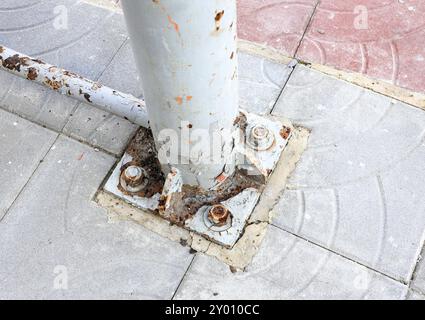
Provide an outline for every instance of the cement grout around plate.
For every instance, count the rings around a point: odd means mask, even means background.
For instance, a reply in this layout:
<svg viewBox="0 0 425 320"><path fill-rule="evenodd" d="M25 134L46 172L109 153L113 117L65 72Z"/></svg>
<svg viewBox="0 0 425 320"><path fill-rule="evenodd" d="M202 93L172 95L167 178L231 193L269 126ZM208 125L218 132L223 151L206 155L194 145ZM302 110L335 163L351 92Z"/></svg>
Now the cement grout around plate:
<svg viewBox="0 0 425 320"><path fill-rule="evenodd" d="M102 206L108 209L109 219L116 220L133 220L147 228L167 238L189 246L194 250L205 253L215 257L219 260L237 269L243 269L248 266L257 252L264 236L271 221L270 212L276 202L277 202L285 188L286 182L295 167L307 145L309 135L309 131L303 128L295 128L293 135L284 151L276 168L268 182L259 202L250 218L243 234L236 244L232 249L227 249L204 238L170 223L162 218L149 212L138 209L118 199L109 193L101 190L96 197L96 202ZM283 123L288 123L284 119Z"/></svg>

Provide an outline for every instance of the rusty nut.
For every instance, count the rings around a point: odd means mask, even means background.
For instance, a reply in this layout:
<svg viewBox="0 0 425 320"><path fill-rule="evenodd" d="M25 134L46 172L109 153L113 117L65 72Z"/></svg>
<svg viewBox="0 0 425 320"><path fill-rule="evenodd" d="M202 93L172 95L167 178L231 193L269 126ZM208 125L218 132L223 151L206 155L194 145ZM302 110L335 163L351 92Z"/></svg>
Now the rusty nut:
<svg viewBox="0 0 425 320"><path fill-rule="evenodd" d="M220 227L225 225L228 224L231 218L231 214L229 210L224 206L220 204L219 205L215 205L211 207L208 214L208 218L212 224L213 223L216 226Z"/></svg>
<svg viewBox="0 0 425 320"><path fill-rule="evenodd" d="M259 124L252 127L252 128L249 135L248 140L249 145L254 149L258 151L264 151L269 149L273 144L275 140L275 138L273 132L265 126L261 124Z"/></svg>
<svg viewBox="0 0 425 320"><path fill-rule="evenodd" d="M141 167L134 165L130 165L122 171L120 179L120 183L123 188L127 191L132 193L136 193L142 191L146 186L148 182L146 171Z"/></svg>

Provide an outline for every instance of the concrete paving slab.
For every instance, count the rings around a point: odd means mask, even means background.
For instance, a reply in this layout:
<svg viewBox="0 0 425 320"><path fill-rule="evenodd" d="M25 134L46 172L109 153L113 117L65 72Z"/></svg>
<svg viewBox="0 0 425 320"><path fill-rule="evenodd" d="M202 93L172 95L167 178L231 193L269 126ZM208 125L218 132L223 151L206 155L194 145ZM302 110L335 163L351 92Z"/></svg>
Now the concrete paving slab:
<svg viewBox="0 0 425 320"><path fill-rule="evenodd" d="M410 290L406 298L406 300L425 300L425 296L415 291L411 290Z"/></svg>
<svg viewBox="0 0 425 320"><path fill-rule="evenodd" d="M238 0L238 18L239 38L262 44L266 44L280 50L285 54L289 56L294 56L306 29L311 16L318 0Z"/></svg>
<svg viewBox="0 0 425 320"><path fill-rule="evenodd" d="M178 293L180 299L264 298L339 299L420 299L423 291L422 263L417 267L408 295L406 286L392 278L409 283L423 240L425 206L421 196L425 193L423 165L425 149L424 112L298 66L274 112L313 130L310 145L288 187L273 211L276 227L271 227L258 255L246 273L232 274L226 265L199 253ZM116 158L61 136L0 225L0 288L0 298L171 298L193 257L185 248L130 222L111 223L105 211L91 200ZM3 0L0 6L0 43L42 58L123 91L142 97L122 15L72 0L21 0ZM58 131L65 127L66 134L97 146L118 155L136 128L126 121L48 91L41 87L2 72L0 76L0 107ZM11 151L0 154L0 179L10 182L4 193L0 185L0 216L22 189L55 138L55 134L0 110L0 149ZM242 27L240 31L247 39L269 44L289 54L294 52L315 5L316 0L250 0L239 2ZM290 67L256 56L240 53L241 104L250 111L265 113L270 111L292 71ZM409 46L400 42L395 43L400 63L387 60L388 48L365 46L371 54L385 61L382 74L397 67L400 72L391 74L398 84L416 88L422 78L412 75L409 64L420 70L421 41L417 39L418 33L407 33L401 41L417 40ZM21 176L10 170L2 155L16 160L33 169ZM55 28L54 23L62 11L68 13L68 29ZM368 61L369 74L379 76L379 66L371 57ZM340 12L333 7L329 11L339 17ZM28 138L32 145L17 143ZM219 251L211 245L205 251Z"/></svg>
<svg viewBox="0 0 425 320"><path fill-rule="evenodd" d="M425 77L422 71L425 66L425 51L424 40L425 30L423 23L425 16L425 3L420 0L399 1L383 0L360 1L356 0L337 1L331 0L322 0L318 6L308 30L304 38L297 57L310 62L325 64L346 70L360 72L374 78L382 79L413 91L425 92Z"/></svg>
<svg viewBox="0 0 425 320"><path fill-rule="evenodd" d="M296 63L282 64L276 63L266 59L257 56L244 53L239 51L239 77L240 103L241 107L248 111L260 114L265 114L270 113L276 102Z"/></svg>
<svg viewBox="0 0 425 320"><path fill-rule="evenodd" d="M101 110L92 107L85 104L80 104L73 114L63 131L68 135L79 140L87 142L115 154L121 154L136 131L138 127L126 120ZM99 82L116 90L128 93L141 98L143 97L140 80L134 62L134 58L130 44L128 40L118 52L110 64L106 69L100 78Z"/></svg>
<svg viewBox="0 0 425 320"><path fill-rule="evenodd" d="M136 97L143 99L142 83L137 69L135 64L135 60L130 42L128 39L117 53L113 60L105 70L99 80L102 83L119 91L131 94ZM123 19L121 15L117 16Z"/></svg>
<svg viewBox="0 0 425 320"><path fill-rule="evenodd" d="M425 112L300 66L297 66L273 113L285 116L297 123L311 129L310 143L288 184L289 189L274 209L276 225L337 252L397 279L409 282L419 253L422 247L425 222L425 203L420 199L425 192L423 162L425 155Z"/></svg>
<svg viewBox="0 0 425 320"><path fill-rule="evenodd" d="M425 249L424 247L419 257L415 272L414 273L413 278L411 283L411 287L416 290L424 294L425 296L425 263L424 259Z"/></svg>
<svg viewBox="0 0 425 320"><path fill-rule="evenodd" d="M407 292L407 286L401 284L344 258L294 236L275 227L271 226L257 256L246 272L240 272L233 274L227 266L205 255L197 255L194 262L183 280L176 297L178 299L333 299L403 299Z"/></svg>
<svg viewBox="0 0 425 320"><path fill-rule="evenodd" d="M77 106L77 102L69 98L51 91L50 89L41 86L24 79L20 78L0 70L0 108L16 114L29 120L56 131L60 131L66 123L69 116Z"/></svg>
<svg viewBox="0 0 425 320"><path fill-rule="evenodd" d="M104 111L97 109L85 104L80 104L63 130L65 134L80 141L86 142L116 155L121 154L130 140L136 132L138 127L125 119L121 118Z"/></svg>
<svg viewBox="0 0 425 320"><path fill-rule="evenodd" d="M93 6L80 1L68 0L41 0L34 3L34 7L22 7L16 4L14 6L22 9L9 8L0 12L1 21L7 24L14 24L13 27L0 29L0 41L3 45L36 58L43 58L49 62L92 79L99 75L110 61L117 50L127 38L126 29L120 15L105 9ZM86 67L90 62L90 68ZM28 16L24 19L20 18Z"/></svg>
<svg viewBox="0 0 425 320"><path fill-rule="evenodd" d="M70 0L44 0L40 1L30 1L22 3L2 3L4 9L0 11L0 21L4 24L0 31L0 43L15 50L28 54L95 80L100 76L119 48L127 38L125 25L118 14L87 4ZM77 105L74 100L61 96L43 87L15 77L4 72L0 72L0 107L18 114L28 119L57 131L61 130Z"/></svg>
<svg viewBox="0 0 425 320"><path fill-rule="evenodd" d="M3 181L0 185L0 222L12 203L16 198L43 158L56 138L56 134L50 131L0 109L0 181Z"/></svg>
<svg viewBox="0 0 425 320"><path fill-rule="evenodd" d="M192 258L187 249L178 244L162 238L139 226L124 222L117 224L108 224L106 211L95 204L92 200L99 186L114 162L115 158L62 136L53 147L0 226L0 299L20 298L85 299L128 298L167 299L171 298Z"/></svg>

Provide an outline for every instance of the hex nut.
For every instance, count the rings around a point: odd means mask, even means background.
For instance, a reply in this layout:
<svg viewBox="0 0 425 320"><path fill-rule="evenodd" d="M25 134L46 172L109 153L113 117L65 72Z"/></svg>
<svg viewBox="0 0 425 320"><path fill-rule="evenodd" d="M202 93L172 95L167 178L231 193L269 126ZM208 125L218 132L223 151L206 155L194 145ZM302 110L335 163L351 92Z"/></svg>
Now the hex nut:
<svg viewBox="0 0 425 320"><path fill-rule="evenodd" d="M213 223L216 226L220 227L225 225L228 224L230 219L231 219L231 214L229 210L224 206L220 204L211 207L208 214L208 218L212 224Z"/></svg>
<svg viewBox="0 0 425 320"><path fill-rule="evenodd" d="M142 191L146 187L148 183L148 179L146 171L141 167L134 165L130 165L122 171L120 179L120 183L122 187L127 191L131 193L136 193Z"/></svg>
<svg viewBox="0 0 425 320"><path fill-rule="evenodd" d="M258 124L253 127L252 128L249 134L248 140L248 144L254 149L258 151L264 151L269 149L274 144L275 138L273 132L270 130L265 126L261 124Z"/></svg>

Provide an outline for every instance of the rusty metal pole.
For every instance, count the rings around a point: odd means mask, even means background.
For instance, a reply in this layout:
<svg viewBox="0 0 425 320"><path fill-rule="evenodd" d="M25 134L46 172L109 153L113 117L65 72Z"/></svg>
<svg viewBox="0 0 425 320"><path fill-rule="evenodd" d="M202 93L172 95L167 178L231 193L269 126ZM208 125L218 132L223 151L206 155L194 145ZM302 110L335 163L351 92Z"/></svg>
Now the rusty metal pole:
<svg viewBox="0 0 425 320"><path fill-rule="evenodd" d="M149 127L148 119L144 101L137 98L129 94L118 91L83 77L72 72L47 63L38 59L33 58L6 47L0 44L0 70L4 70L13 74L44 86L57 92L100 109L117 115L143 127Z"/></svg>
<svg viewBox="0 0 425 320"><path fill-rule="evenodd" d="M137 64L141 75L148 115L158 151L166 145L164 136L172 137L171 130L178 138L178 158L169 157L163 169L166 173L172 168L177 168L185 184L210 189L214 187L226 177L232 174L235 168L233 151L235 142L231 137L238 114L237 43L236 0L123 0L122 4ZM218 133L226 136L220 145L220 161L215 161L213 137ZM194 152L194 143L203 136L202 132L208 132L209 140L204 139ZM174 140L171 149L176 147Z"/></svg>

